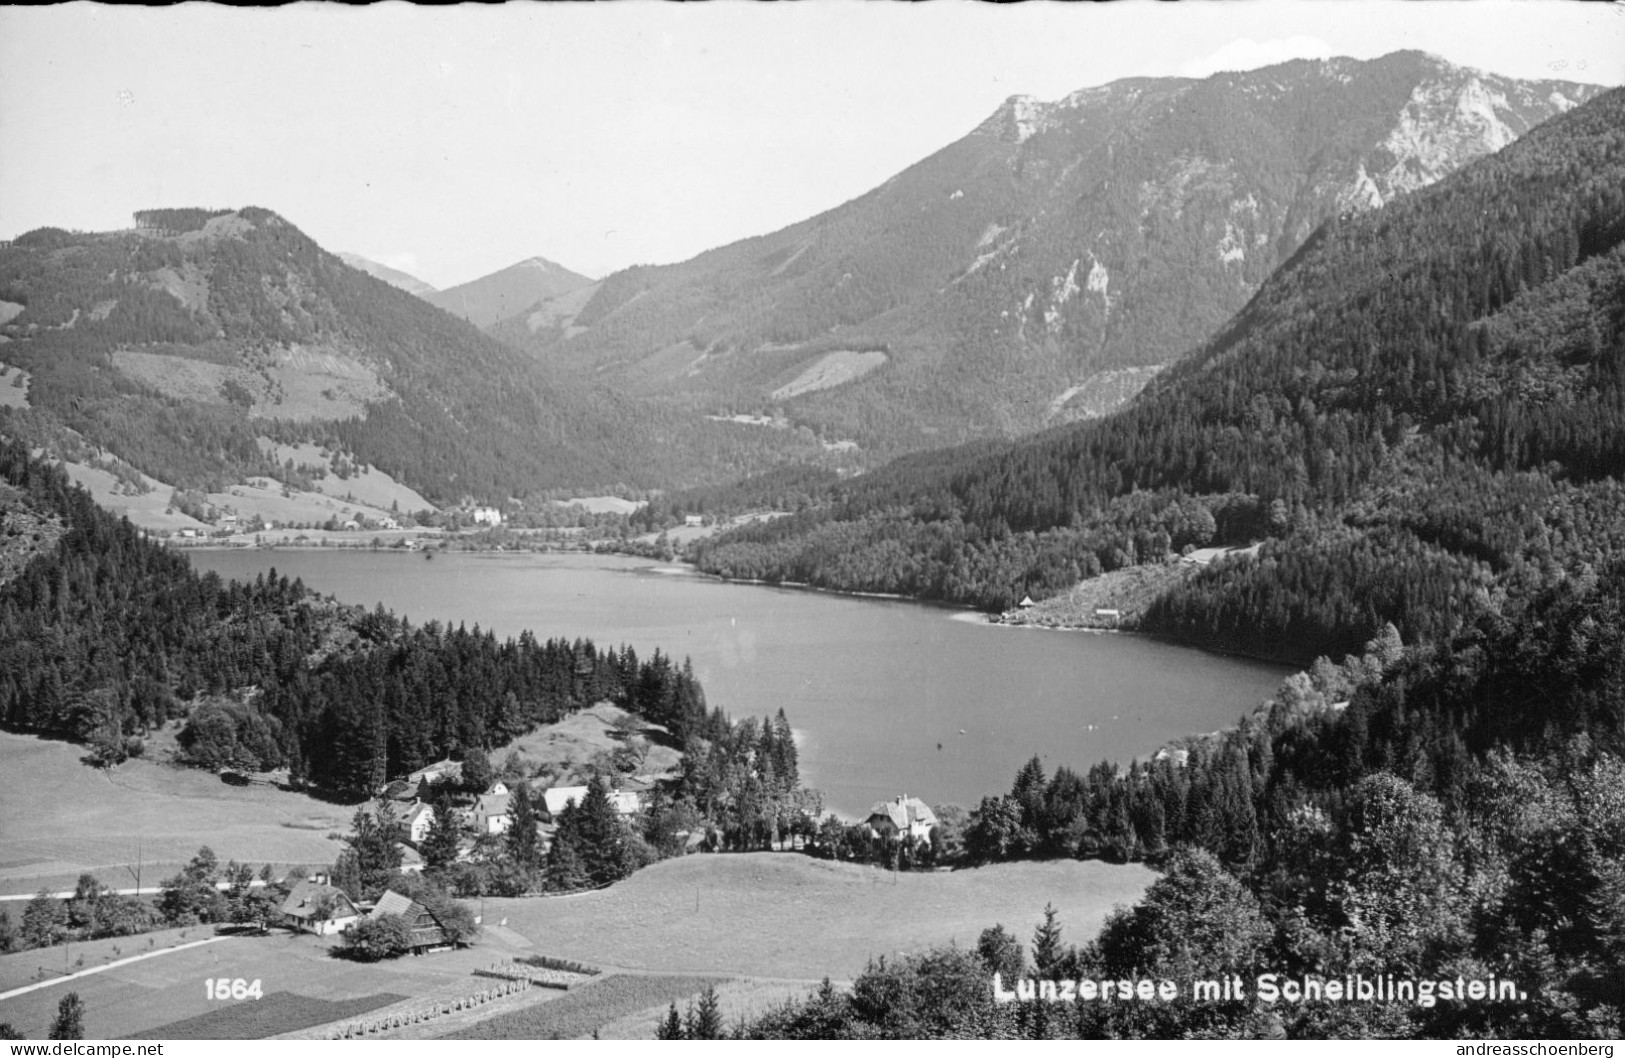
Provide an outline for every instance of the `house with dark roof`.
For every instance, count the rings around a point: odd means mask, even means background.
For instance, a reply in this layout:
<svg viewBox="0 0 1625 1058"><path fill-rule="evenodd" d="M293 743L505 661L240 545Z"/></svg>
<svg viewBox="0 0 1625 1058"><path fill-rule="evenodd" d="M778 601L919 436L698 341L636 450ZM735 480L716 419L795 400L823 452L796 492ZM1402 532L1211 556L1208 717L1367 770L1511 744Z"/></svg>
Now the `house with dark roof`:
<svg viewBox="0 0 1625 1058"><path fill-rule="evenodd" d="M891 801L879 802L873 806L865 821L875 835L882 838L895 837L916 841L929 840L931 830L937 826L937 820L931 808L918 798L902 795Z"/></svg>
<svg viewBox="0 0 1625 1058"><path fill-rule="evenodd" d="M338 933L361 918L361 913L343 890L333 886L309 880L301 880L293 886L280 908L282 924L295 930L323 936Z"/></svg>
<svg viewBox="0 0 1625 1058"><path fill-rule="evenodd" d="M428 948L442 946L448 943L443 927L432 911L419 902L392 890L388 890L379 899L367 916L368 920L388 915L396 915L405 919L411 932L411 946L414 953L419 953Z"/></svg>

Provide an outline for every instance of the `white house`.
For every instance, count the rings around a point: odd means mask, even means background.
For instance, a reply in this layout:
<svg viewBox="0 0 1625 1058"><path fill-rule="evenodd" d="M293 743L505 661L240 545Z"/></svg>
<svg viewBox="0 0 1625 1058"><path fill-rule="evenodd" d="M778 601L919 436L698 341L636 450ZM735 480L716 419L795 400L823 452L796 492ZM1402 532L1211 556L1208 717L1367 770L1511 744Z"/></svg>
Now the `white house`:
<svg viewBox="0 0 1625 1058"><path fill-rule="evenodd" d="M635 814L641 807L640 797L635 791L612 791L609 796L611 806L619 815L628 815Z"/></svg>
<svg viewBox="0 0 1625 1058"><path fill-rule="evenodd" d="M508 830L512 822L510 811L510 797L506 794L487 794L481 796L470 811L470 818L475 831L484 834L501 834Z"/></svg>
<svg viewBox="0 0 1625 1058"><path fill-rule="evenodd" d="M937 824L937 820L931 808L917 797L900 796L891 801L879 802L871 810L865 821L877 837L906 837L911 840L929 840L930 834Z"/></svg>
<svg viewBox="0 0 1625 1058"><path fill-rule="evenodd" d="M686 527L699 527L703 526L703 515L685 515L684 523Z"/></svg>
<svg viewBox="0 0 1625 1058"><path fill-rule="evenodd" d="M360 919L360 912L344 891L333 886L307 880L296 883L281 906L283 924L296 930L325 936L339 932Z"/></svg>
<svg viewBox="0 0 1625 1058"><path fill-rule="evenodd" d="M410 807L401 821L406 829L410 842L415 845L420 845L425 839L434 819L434 810L430 805L420 802Z"/></svg>
<svg viewBox="0 0 1625 1058"><path fill-rule="evenodd" d="M573 802L578 805L585 799L588 789L584 784L579 786L553 787L546 790L543 795L543 799L548 815L555 818L562 812L569 803Z"/></svg>
<svg viewBox="0 0 1625 1058"><path fill-rule="evenodd" d="M472 512L472 517L475 524L481 524L493 526L499 526L502 522L502 513L495 507L475 507Z"/></svg>

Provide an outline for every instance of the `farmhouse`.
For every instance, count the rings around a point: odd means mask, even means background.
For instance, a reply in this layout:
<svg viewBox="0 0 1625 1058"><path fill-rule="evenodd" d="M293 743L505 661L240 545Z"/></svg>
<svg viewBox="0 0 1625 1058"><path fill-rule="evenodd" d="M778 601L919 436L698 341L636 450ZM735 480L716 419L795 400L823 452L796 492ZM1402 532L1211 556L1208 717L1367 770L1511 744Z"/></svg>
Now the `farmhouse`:
<svg viewBox="0 0 1625 1058"><path fill-rule="evenodd" d="M445 945L447 941L443 927L427 907L390 889L383 894L367 917L372 920L385 915L397 915L405 919L411 931L412 938L411 945L414 954L428 948Z"/></svg>
<svg viewBox="0 0 1625 1058"><path fill-rule="evenodd" d="M703 515L685 515L684 523L686 527L699 527L703 526Z"/></svg>
<svg viewBox="0 0 1625 1058"><path fill-rule="evenodd" d="M502 513L495 507L475 507L472 512L472 518L475 524L482 524L492 526L499 526L502 522Z"/></svg>
<svg viewBox="0 0 1625 1058"><path fill-rule="evenodd" d="M324 936L339 932L359 919L361 914L344 891L333 886L303 879L295 884L281 906L282 923L292 929Z"/></svg>
<svg viewBox="0 0 1625 1058"><path fill-rule="evenodd" d="M641 807L639 794L633 791L612 791L609 795L611 807L620 815L631 815L636 813Z"/></svg>
<svg viewBox="0 0 1625 1058"><path fill-rule="evenodd" d="M937 824L937 820L931 808L918 798L904 795L887 802L879 802L871 810L865 821L877 838L905 837L911 840L929 840L931 831Z"/></svg>

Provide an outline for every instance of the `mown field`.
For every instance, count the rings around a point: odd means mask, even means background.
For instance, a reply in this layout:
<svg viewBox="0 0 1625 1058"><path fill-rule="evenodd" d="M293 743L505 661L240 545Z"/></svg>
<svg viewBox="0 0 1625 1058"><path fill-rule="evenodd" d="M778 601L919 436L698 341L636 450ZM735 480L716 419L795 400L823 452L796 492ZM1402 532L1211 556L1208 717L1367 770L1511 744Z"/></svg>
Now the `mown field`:
<svg viewBox="0 0 1625 1058"><path fill-rule="evenodd" d="M813 980L826 976L850 981L870 958L950 943L973 947L982 929L999 922L1025 939L1042 919L1046 902L1058 908L1067 941L1080 941L1094 934L1114 905L1134 903L1156 875L1144 866L1072 861L1010 863L953 872L891 874L876 868L814 860L794 853L694 855L658 863L605 890L573 897L487 901L487 918L506 917L510 926L548 954L646 971L704 973Z"/></svg>
<svg viewBox="0 0 1625 1058"><path fill-rule="evenodd" d="M254 1002L237 1002L221 1005L205 1014L130 1035L134 1039L170 1039L193 1040L222 1039L260 1039L365 1014L406 998L395 994L383 993L350 1000L334 1001L279 991Z"/></svg>
<svg viewBox="0 0 1625 1058"><path fill-rule="evenodd" d="M67 743L0 731L0 756L7 764L6 812L0 812L0 893L32 893L43 887L58 891L72 888L80 873L88 871L112 888L134 888L139 864L142 886L156 886L193 856L201 844L208 844L220 859L310 865L331 863L341 848L326 835L347 832L353 809L269 787L231 787L205 771L175 769L147 760L133 761L106 773L79 763L86 749Z"/></svg>
<svg viewBox="0 0 1625 1058"><path fill-rule="evenodd" d="M86 1038L170 1037L188 1034L204 1039L210 1026L239 1038L268 1036L322 1023L309 1020L327 1011L337 1020L408 997L421 999L462 997L489 986L471 972L507 955L488 942L469 949L363 965L331 956L334 940L277 932L265 937L232 938L155 957L53 985L0 1002L0 1022L10 1022L29 1039L44 1039L62 996L77 991L85 1008ZM208 997L205 981L221 977L261 982L262 1000L221 1000ZM36 962L63 959L59 948L0 957L2 961L23 960L31 972ZM143 938L127 938L131 948L144 950ZM193 928L193 938L210 935L209 928Z"/></svg>

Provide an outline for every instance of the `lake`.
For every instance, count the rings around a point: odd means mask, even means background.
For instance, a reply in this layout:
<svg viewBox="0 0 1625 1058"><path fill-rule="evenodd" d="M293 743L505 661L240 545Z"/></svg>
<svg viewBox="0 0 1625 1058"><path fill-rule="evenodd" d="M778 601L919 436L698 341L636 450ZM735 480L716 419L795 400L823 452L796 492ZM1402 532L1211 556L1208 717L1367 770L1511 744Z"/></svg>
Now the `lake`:
<svg viewBox="0 0 1625 1058"><path fill-rule="evenodd" d="M243 549L188 552L196 569L248 579L272 567L344 602L383 606L414 621L477 625L507 638L529 628L538 638L566 637L690 657L710 703L736 717L770 715L782 707L798 735L803 782L824 791L827 806L850 815L863 815L875 801L903 794L973 807L984 794L1007 792L1019 766L1036 753L1047 770L1144 757L1172 738L1226 727L1272 693L1289 669L1187 648L1140 636L1002 628L968 620L963 612L906 601L847 597L801 590L724 582L644 559L567 554L438 553L432 561L408 552Z"/></svg>

